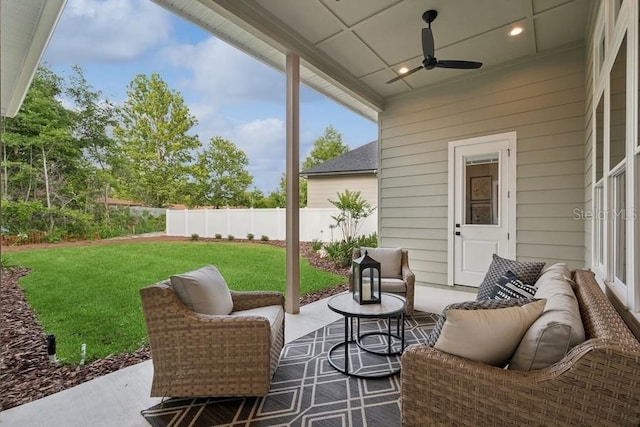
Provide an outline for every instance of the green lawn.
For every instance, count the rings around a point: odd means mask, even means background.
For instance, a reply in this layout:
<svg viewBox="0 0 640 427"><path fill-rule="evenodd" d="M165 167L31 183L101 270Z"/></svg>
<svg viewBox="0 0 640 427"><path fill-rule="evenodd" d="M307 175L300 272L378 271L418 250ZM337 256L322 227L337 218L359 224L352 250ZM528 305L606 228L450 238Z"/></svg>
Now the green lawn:
<svg viewBox="0 0 640 427"><path fill-rule="evenodd" d="M171 275L185 272L209 264L216 265L232 290L270 290L285 291L285 249L263 244L248 244L192 242L137 242L131 243L45 249L11 253L10 260L14 264L30 268L32 273L20 279L20 285L24 290L29 303L36 313L46 333L56 335L58 356L64 363L79 363L81 343L86 343L87 361L107 356L136 350L147 341L139 293L139 289L165 279ZM301 259L300 273L301 277L300 290L303 294L345 282L343 277L313 269L305 259Z"/></svg>

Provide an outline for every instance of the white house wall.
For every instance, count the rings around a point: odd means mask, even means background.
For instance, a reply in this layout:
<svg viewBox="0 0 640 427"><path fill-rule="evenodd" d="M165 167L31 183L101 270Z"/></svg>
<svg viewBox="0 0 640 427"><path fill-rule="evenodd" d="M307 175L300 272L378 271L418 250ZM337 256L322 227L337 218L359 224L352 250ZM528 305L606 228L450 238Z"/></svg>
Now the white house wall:
<svg viewBox="0 0 640 427"><path fill-rule="evenodd" d="M575 219L575 212L585 208L585 59L583 46L571 49L495 71L486 70L452 84L389 100L380 118L380 243L384 246L401 246L409 249L411 267L419 284L447 284L447 162L449 141L513 131L517 131L517 259L522 260L543 260L548 263L565 262L572 267L583 267L585 263L585 221ZM457 72L452 70L433 70L420 72Z"/></svg>
<svg viewBox="0 0 640 427"><path fill-rule="evenodd" d="M312 177L307 180L307 207L312 208L335 208L328 200L337 200L337 193L341 193L348 189L351 191L360 191L363 198L370 203L374 207L378 205L378 181L376 175L343 175L345 176L322 177Z"/></svg>

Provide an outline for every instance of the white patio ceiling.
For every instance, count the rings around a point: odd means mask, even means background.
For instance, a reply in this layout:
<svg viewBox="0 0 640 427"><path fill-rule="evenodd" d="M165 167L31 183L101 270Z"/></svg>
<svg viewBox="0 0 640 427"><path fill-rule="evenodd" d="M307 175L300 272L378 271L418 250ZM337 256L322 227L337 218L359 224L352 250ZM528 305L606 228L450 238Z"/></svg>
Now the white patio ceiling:
<svg viewBox="0 0 640 427"><path fill-rule="evenodd" d="M0 90L1 98L1 115L11 117L16 114L26 93L38 64L61 13L66 0L0 0L0 40L1 86Z"/></svg>
<svg viewBox="0 0 640 427"><path fill-rule="evenodd" d="M584 39L592 0L303 0L152 0L185 17L242 50L284 71L284 54L291 52L299 54L303 68L301 74L304 82L373 120L384 107L385 98L481 72L489 72L519 59L581 43ZM396 83L386 84L402 65L411 68L421 65L422 57L420 33L425 24L420 16L428 9L436 9L439 15L432 25L437 58L473 60L485 63L481 70L456 70L446 69L422 70ZM509 37L508 32L515 24L524 27L524 33L517 37Z"/></svg>

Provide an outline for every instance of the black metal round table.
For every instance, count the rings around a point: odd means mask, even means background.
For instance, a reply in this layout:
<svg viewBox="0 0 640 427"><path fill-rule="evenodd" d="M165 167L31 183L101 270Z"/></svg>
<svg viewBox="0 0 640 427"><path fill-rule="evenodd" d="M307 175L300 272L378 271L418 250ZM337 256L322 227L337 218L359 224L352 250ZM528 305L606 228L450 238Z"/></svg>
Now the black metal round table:
<svg viewBox="0 0 640 427"><path fill-rule="evenodd" d="M406 308L406 300L399 296L387 293L382 293L380 304L365 304L361 305L353 299L352 293L343 293L333 297L328 301L328 306L331 310L344 316L344 341L333 345L328 353L328 362L338 371L350 376L361 378L383 378L392 376L400 372L400 367L398 362L398 368L392 368L386 372L362 373L353 372L349 370L349 361L350 357L349 344L355 344L363 351L385 358L389 358L401 355L404 349L404 316ZM387 332L377 331L360 334L360 320L365 318L386 319L387 323ZM376 350L368 347L362 340L369 336L377 336L386 337L386 350ZM333 352L344 346L345 361L343 368L337 364ZM392 333L392 319L396 319L396 334ZM393 340L398 340L400 344L398 349L394 349ZM357 330L354 337L353 319L357 321Z"/></svg>

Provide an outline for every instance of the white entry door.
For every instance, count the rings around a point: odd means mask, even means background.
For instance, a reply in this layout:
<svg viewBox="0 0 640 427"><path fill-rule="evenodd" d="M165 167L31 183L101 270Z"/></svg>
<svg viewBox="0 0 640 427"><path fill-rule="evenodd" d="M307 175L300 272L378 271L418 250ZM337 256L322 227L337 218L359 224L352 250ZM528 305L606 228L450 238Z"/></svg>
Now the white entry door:
<svg viewBox="0 0 640 427"><path fill-rule="evenodd" d="M515 232L516 132L502 134L450 142L449 151L449 284L472 286L479 286L487 271L494 253L506 258L515 258Z"/></svg>

